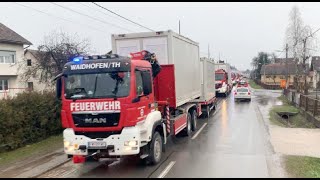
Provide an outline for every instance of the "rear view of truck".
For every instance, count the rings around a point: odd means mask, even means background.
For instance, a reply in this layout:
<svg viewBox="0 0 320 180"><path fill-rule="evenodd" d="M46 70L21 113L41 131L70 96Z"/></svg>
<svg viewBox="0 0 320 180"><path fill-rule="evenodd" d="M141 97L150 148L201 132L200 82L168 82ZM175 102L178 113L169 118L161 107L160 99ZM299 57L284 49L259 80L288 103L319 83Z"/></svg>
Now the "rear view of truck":
<svg viewBox="0 0 320 180"><path fill-rule="evenodd" d="M220 62L216 64L215 65L215 82L216 94L220 94L226 96L231 92L232 88L232 79L230 66L228 63Z"/></svg>

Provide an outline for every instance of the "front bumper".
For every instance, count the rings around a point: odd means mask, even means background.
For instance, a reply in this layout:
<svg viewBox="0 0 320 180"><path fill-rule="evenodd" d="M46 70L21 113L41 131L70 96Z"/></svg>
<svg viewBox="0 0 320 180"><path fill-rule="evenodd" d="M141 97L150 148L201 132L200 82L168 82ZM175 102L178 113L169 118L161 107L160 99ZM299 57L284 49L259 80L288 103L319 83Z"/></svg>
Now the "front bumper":
<svg viewBox="0 0 320 180"><path fill-rule="evenodd" d="M82 156L90 155L88 150L103 150L108 151L108 156L113 156L130 155L139 154L140 150L140 132L139 128L135 127L125 127L120 134L115 134L110 136L106 138L102 138L98 140L96 139L92 139L84 135L76 135L73 130L74 129L69 128L64 130L63 134L64 140L64 152L69 155L84 155ZM98 148L89 148L89 142L105 142L106 147Z"/></svg>
<svg viewBox="0 0 320 180"><path fill-rule="evenodd" d="M247 95L235 95L234 98L237 99L251 99L251 96Z"/></svg>

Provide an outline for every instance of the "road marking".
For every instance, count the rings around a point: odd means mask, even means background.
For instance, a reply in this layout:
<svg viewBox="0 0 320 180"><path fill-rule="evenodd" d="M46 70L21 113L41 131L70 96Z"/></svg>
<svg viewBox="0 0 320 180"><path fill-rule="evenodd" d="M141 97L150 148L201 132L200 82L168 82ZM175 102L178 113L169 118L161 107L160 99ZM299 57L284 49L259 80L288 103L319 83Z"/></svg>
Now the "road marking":
<svg viewBox="0 0 320 180"><path fill-rule="evenodd" d="M191 139L195 139L203 129L207 124L208 123L204 123L203 125L198 131Z"/></svg>
<svg viewBox="0 0 320 180"><path fill-rule="evenodd" d="M167 174L171 169L176 162L177 161L171 161L161 174L157 177L160 178L162 178L166 176Z"/></svg>

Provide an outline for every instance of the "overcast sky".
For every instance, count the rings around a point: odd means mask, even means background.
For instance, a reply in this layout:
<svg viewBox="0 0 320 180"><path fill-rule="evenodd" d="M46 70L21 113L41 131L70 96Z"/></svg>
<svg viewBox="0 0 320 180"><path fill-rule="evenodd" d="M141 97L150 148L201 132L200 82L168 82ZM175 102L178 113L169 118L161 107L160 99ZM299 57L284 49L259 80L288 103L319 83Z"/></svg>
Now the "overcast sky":
<svg viewBox="0 0 320 180"><path fill-rule="evenodd" d="M181 20L181 34L195 41L199 42L202 56L207 56L208 48L208 44L210 44L210 56L217 59L220 52L220 57L241 70L253 68L250 65L251 60L259 51L274 52L283 48L285 32L288 23L289 13L293 5L297 5L301 12L303 21L310 26L314 30L320 27L320 3L218 3L214 2L204 3L179 3L161 2L155 3L101 2L99 4L121 15L157 31L170 29L178 33L178 21ZM88 2L74 3L75 2L56 3L65 7L70 8L80 13L89 15L101 21L100 22L62 8L53 4L48 2L32 3L21 2L17 3L9 2L1 2L0 21L30 41L34 44L34 49L40 44L44 36L55 30L61 30L70 33L76 33L81 36L90 40L94 53L105 53L111 50L111 34L129 33L128 29L133 32L142 32L147 30L122 19ZM54 15L51 16L35 11L38 10ZM277 52L277 55L283 56L286 54ZM29 6L30 8L24 7L18 4ZM62 20L58 18L63 18L69 21ZM102 22L111 23L106 24Z"/></svg>

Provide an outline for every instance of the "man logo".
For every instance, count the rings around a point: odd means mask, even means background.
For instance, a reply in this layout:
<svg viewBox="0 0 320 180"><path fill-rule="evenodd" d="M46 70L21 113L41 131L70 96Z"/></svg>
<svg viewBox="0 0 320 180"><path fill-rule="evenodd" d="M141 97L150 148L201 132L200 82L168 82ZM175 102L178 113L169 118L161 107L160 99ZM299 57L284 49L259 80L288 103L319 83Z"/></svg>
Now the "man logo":
<svg viewBox="0 0 320 180"><path fill-rule="evenodd" d="M86 118L85 121L85 123L91 124L96 123L106 123L106 118Z"/></svg>

